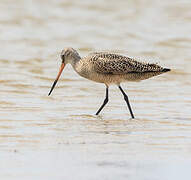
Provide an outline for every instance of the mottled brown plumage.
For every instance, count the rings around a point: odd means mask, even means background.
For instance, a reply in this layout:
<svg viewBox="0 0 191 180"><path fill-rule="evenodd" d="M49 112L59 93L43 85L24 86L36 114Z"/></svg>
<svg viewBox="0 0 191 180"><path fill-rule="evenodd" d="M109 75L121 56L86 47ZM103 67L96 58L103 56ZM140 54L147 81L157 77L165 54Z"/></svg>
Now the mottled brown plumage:
<svg viewBox="0 0 191 180"><path fill-rule="evenodd" d="M164 68L156 64L150 63L146 63L138 61L128 57L116 54L104 52L98 52L90 53L87 57L81 58L77 51L72 48L65 48L61 54L62 63L61 68L55 82L54 83L49 94L51 93L65 65L66 64L70 63L74 69L79 75L83 77L100 83L104 83L106 86L106 98L103 104L100 108L96 114L100 114L99 113L108 101L108 88L110 84L116 84L124 96L131 114L132 118L134 118L128 99L127 95L125 93L122 89L120 85L121 82L130 81L138 81L150 78L156 76L165 72L170 71L170 69Z"/></svg>
<svg viewBox="0 0 191 180"><path fill-rule="evenodd" d="M86 78L97 82L104 83L107 85L114 84L118 84L118 86L121 82L130 81L138 81L150 78L151 77L161 74L169 70L156 64L152 64L148 63L140 62L128 57L116 54L101 52L100 53L96 52L90 54L85 57L74 60L72 61L76 63L71 63L76 72L82 76Z"/></svg>
<svg viewBox="0 0 191 180"><path fill-rule="evenodd" d="M155 64L152 64L140 62L128 57L116 54L106 53L92 53L91 56L88 57L90 62L91 62L94 70L99 73L106 73L119 75L120 74L132 73L153 72L161 72L164 68Z"/></svg>

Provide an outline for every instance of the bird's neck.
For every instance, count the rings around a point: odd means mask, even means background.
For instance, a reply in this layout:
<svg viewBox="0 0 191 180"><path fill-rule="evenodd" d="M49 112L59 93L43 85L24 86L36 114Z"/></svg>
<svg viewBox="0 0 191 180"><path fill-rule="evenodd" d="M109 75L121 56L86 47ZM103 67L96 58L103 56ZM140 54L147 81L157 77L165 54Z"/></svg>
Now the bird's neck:
<svg viewBox="0 0 191 180"><path fill-rule="evenodd" d="M76 68L76 67L78 63L81 59L81 57L79 56L74 56L70 62L70 63L75 70Z"/></svg>

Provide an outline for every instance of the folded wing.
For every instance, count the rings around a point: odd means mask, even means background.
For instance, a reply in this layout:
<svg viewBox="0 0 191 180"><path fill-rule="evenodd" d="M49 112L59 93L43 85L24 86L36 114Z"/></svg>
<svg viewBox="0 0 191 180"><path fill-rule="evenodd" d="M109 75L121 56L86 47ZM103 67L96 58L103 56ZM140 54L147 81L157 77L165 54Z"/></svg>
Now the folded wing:
<svg viewBox="0 0 191 180"><path fill-rule="evenodd" d="M137 61L131 58L124 56L115 54L105 53L93 53L92 56L91 60L93 65L93 69L98 73L121 75L120 74L132 73L136 73L155 72L162 72L166 69L156 64L151 64Z"/></svg>

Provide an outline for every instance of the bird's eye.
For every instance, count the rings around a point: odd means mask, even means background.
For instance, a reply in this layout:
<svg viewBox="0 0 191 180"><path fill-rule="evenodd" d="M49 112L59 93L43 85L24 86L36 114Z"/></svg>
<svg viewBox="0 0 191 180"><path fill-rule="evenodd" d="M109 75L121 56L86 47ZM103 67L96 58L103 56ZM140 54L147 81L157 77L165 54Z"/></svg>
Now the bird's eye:
<svg viewBox="0 0 191 180"><path fill-rule="evenodd" d="M62 62L64 62L65 58L64 59L64 55L61 55Z"/></svg>

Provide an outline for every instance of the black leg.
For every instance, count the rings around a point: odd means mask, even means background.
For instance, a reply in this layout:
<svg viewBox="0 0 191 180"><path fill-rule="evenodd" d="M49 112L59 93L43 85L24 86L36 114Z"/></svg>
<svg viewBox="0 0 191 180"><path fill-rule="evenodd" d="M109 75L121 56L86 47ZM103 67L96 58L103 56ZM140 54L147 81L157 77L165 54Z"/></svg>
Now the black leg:
<svg viewBox="0 0 191 180"><path fill-rule="evenodd" d="M130 112L132 118L134 118L134 116L129 102L128 97L123 90L119 84L119 88L122 93L124 97L124 99L126 102Z"/></svg>
<svg viewBox="0 0 191 180"><path fill-rule="evenodd" d="M102 105L97 112L96 115L98 115L103 108L108 102L108 85L106 88L106 96L104 101Z"/></svg>

